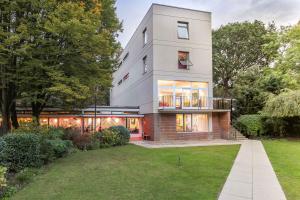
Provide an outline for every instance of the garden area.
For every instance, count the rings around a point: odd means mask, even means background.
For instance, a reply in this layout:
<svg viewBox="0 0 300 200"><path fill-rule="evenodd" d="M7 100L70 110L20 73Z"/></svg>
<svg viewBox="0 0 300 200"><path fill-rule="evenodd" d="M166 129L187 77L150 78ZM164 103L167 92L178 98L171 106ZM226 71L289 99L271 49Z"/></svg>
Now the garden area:
<svg viewBox="0 0 300 200"><path fill-rule="evenodd" d="M33 178L32 182L12 197L13 200L50 199L64 200L71 199L104 199L106 200L113 199L201 199L212 200L216 199L224 183L239 149L239 145L181 148L148 149L132 145L86 151L81 151L62 159L56 161L45 167Z"/></svg>
<svg viewBox="0 0 300 200"><path fill-rule="evenodd" d="M299 191L300 185L300 139L281 139L279 140L263 140L263 144L270 160L278 178L281 185L286 195L287 199L293 200L300 199L300 189Z"/></svg>
<svg viewBox="0 0 300 200"><path fill-rule="evenodd" d="M33 123L29 123L14 130L10 133L0 138L0 199L5 199L10 197L29 183L33 177L39 174L42 168L48 167L51 163L60 158L66 157L72 154L78 153L79 151L84 152L97 149L118 146L127 144L129 142L130 134L129 130L122 126L113 126L100 132L82 134L79 129L69 128L67 129L43 126L39 126Z"/></svg>

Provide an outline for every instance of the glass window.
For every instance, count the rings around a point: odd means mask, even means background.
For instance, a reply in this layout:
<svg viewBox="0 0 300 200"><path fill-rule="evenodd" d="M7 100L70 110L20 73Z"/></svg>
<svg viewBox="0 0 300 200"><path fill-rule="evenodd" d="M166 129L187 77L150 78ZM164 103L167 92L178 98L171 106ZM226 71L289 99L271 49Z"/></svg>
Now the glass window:
<svg viewBox="0 0 300 200"><path fill-rule="evenodd" d="M183 91L182 93L183 97L182 95L183 106L186 107L190 107L191 105L190 106L191 100L191 90L189 89L184 89L181 91Z"/></svg>
<svg viewBox="0 0 300 200"><path fill-rule="evenodd" d="M58 118L49 118L49 126L57 127L58 125Z"/></svg>
<svg viewBox="0 0 300 200"><path fill-rule="evenodd" d="M147 29L145 28L143 32L143 44L146 45L148 41Z"/></svg>
<svg viewBox="0 0 300 200"><path fill-rule="evenodd" d="M192 125L193 123L192 131L195 132L208 132L208 115L206 114L193 114L192 119Z"/></svg>
<svg viewBox="0 0 300 200"><path fill-rule="evenodd" d="M188 64L189 60L189 52L187 52L179 51L178 54L178 68L181 69L188 69L189 63Z"/></svg>
<svg viewBox="0 0 300 200"><path fill-rule="evenodd" d="M187 81L176 81L176 87L183 88L190 88L191 86L191 82Z"/></svg>
<svg viewBox="0 0 300 200"><path fill-rule="evenodd" d="M162 107L171 107L175 106L173 104L173 88L160 88L159 93L159 106Z"/></svg>
<svg viewBox="0 0 300 200"><path fill-rule="evenodd" d="M206 82L192 82L192 87L195 88L206 88L207 90L208 86L208 83Z"/></svg>
<svg viewBox="0 0 300 200"><path fill-rule="evenodd" d="M59 126L65 128L80 128L81 126L81 119L79 118L65 117L67 118L59 118Z"/></svg>
<svg viewBox="0 0 300 200"><path fill-rule="evenodd" d="M189 39L189 32L188 28L189 30L188 23L186 22L178 22L177 26L177 30L178 38L181 39Z"/></svg>
<svg viewBox="0 0 300 200"><path fill-rule="evenodd" d="M184 125L185 131L186 132L192 132L192 115L190 114L184 114L184 123L185 127Z"/></svg>
<svg viewBox="0 0 300 200"><path fill-rule="evenodd" d="M176 114L176 131L179 132L208 132L209 130L209 125L208 114Z"/></svg>
<svg viewBox="0 0 300 200"><path fill-rule="evenodd" d="M139 118L127 118L127 127L130 131L132 134L138 134L140 131Z"/></svg>
<svg viewBox="0 0 300 200"><path fill-rule="evenodd" d="M163 80L159 80L158 82L158 86L173 86L175 81L169 81Z"/></svg>
<svg viewBox="0 0 300 200"><path fill-rule="evenodd" d="M146 55L143 59L143 73L146 73L148 70L147 60L147 56Z"/></svg>
<svg viewBox="0 0 300 200"><path fill-rule="evenodd" d="M48 126L48 118L40 118L40 125L44 126Z"/></svg>
<svg viewBox="0 0 300 200"><path fill-rule="evenodd" d="M208 83L206 82L201 82L179 81L173 81L159 80L158 83L158 89L159 103L160 107L174 107L182 109L182 108L201 107L208 107Z"/></svg>
<svg viewBox="0 0 300 200"><path fill-rule="evenodd" d="M183 132L184 130L183 115L184 114L176 114L176 131L179 132Z"/></svg>

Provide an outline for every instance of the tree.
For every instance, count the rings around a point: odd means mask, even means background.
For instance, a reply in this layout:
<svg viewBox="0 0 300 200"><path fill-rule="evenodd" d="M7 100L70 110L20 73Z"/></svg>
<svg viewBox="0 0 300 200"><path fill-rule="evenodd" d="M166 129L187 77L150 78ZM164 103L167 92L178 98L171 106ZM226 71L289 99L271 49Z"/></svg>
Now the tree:
<svg viewBox="0 0 300 200"><path fill-rule="evenodd" d="M220 94L225 97L230 97L234 82L238 73L244 71L250 67L257 66L261 68L268 65L270 62L272 57L276 54L277 46L270 48L268 52L264 52L264 44L270 43L274 38L272 33L275 31L273 24L266 28L263 22L255 21L253 23L249 22L236 23L232 23L222 26L218 29L213 31L213 60L214 82Z"/></svg>
<svg viewBox="0 0 300 200"><path fill-rule="evenodd" d="M13 58L17 61L13 68L9 66L10 60L7 58L12 45L7 45L4 50L1 58L2 82L1 86L6 85L10 85L6 82L12 83L17 86L18 97L26 104L32 105L33 117L38 124L39 116L44 107L50 102L59 102L61 106L67 107L74 106L83 106L93 94L96 85L102 89L98 92L105 91L111 86L111 82L113 69L117 62L116 55L120 46L116 39L117 34L121 29L121 25L115 13L115 0L102 0L66 1L50 0L46 1L32 0L15 0L13 1L5 1L5 4L1 4L1 15L8 7L7 16L13 16L12 22L20 21L20 27L16 29L16 33L22 33L23 38L17 38L18 42L27 48L17 46L19 54ZM2 40L7 39L7 42L15 41L7 37L12 35L10 29L11 25L7 25L5 35L1 34ZM9 106L14 102L6 97L8 103L4 104ZM21 9L23 13L14 16L14 13ZM2 111L2 117L6 113L11 114L7 110ZM1 94L5 91L7 87L2 87ZM0 105L4 107L3 100ZM8 69L16 69L11 72ZM16 74L17 80L13 78ZM7 119L5 124L9 124ZM8 71L10 76L6 75Z"/></svg>
<svg viewBox="0 0 300 200"><path fill-rule="evenodd" d="M5 0L0 3L0 68L1 72L0 75L0 93L1 97L0 100L2 120L2 130L5 134L10 128L10 117L13 117L12 121L14 126L17 127L18 125L16 118L16 113L15 108L16 104L16 100L18 93L18 86L19 74L18 70L20 69L23 60L21 58L25 53L28 46L27 42L28 40L28 30L27 24L36 13L34 8L30 8L31 10L29 13L29 1L13 0L9 1Z"/></svg>
<svg viewBox="0 0 300 200"><path fill-rule="evenodd" d="M233 96L236 100L236 109L234 113L233 114L237 116L241 115L250 114L255 114L261 110L264 106L265 101L267 97L267 95L262 89L260 83L263 78L264 74L263 69L262 69L258 67L254 66L249 68L245 71L238 74L235 80L235 85L232 91Z"/></svg>

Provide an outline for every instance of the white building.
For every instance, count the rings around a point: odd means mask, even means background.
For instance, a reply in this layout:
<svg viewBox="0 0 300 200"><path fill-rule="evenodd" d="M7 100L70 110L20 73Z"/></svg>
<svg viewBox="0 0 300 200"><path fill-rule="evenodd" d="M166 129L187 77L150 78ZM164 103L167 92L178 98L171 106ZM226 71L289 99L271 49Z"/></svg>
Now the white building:
<svg viewBox="0 0 300 200"><path fill-rule="evenodd" d="M140 110L140 114L144 114L144 137L152 140L175 139L203 139L228 137L230 117L230 105L228 101L220 99L213 99L212 61L211 13L207 12L162 5L157 4L153 4L140 24L120 56L120 68L113 74L113 86L111 92L111 106L139 106Z"/></svg>

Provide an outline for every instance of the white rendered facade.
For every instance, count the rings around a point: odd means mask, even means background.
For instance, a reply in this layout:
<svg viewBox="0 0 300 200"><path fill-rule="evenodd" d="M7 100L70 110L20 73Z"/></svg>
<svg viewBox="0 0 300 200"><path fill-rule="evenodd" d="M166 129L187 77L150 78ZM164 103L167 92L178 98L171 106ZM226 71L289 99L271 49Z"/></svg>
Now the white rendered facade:
<svg viewBox="0 0 300 200"><path fill-rule="evenodd" d="M140 114L154 113L158 113L159 101L158 80L164 80L206 82L208 83L208 91L207 96L212 98L212 48L211 25L211 13L162 5L153 4L134 33L132 37L120 56L121 66L113 75L113 87L111 93L111 106L140 106ZM193 65L187 69L178 69L178 51L189 52L189 59ZM188 39L180 39L178 36L178 22L183 22L188 24ZM143 60L146 56L147 72L144 72L144 62ZM147 35L147 43L144 44L145 31Z"/></svg>

